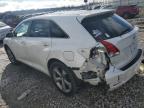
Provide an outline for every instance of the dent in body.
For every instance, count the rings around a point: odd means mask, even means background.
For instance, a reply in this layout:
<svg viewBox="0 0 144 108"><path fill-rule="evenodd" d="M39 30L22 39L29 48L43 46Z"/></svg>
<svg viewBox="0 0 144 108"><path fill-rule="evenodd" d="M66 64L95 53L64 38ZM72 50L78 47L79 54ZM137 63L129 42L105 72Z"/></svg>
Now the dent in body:
<svg viewBox="0 0 144 108"><path fill-rule="evenodd" d="M98 52L100 51L97 52L98 54L85 60L84 64L80 67L80 70L76 71L75 72L75 73L78 77L80 79L84 80L84 81L89 83L93 85L96 85L100 82L105 81L105 76L106 72L109 67L109 63L108 59L106 55L106 52ZM96 76L91 78L86 79L82 78L82 74L85 73L89 74L89 72L95 73ZM97 46L96 50L99 50L97 49L101 46Z"/></svg>

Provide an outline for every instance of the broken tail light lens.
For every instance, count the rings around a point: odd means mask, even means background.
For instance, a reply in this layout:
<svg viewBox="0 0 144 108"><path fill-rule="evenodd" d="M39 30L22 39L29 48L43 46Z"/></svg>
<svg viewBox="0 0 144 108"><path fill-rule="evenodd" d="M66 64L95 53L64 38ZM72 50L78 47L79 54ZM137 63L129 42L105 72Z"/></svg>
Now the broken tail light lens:
<svg viewBox="0 0 144 108"><path fill-rule="evenodd" d="M111 43L104 40L103 40L101 41L100 41L105 47L110 57L112 57L120 54L120 52L118 48L114 45Z"/></svg>

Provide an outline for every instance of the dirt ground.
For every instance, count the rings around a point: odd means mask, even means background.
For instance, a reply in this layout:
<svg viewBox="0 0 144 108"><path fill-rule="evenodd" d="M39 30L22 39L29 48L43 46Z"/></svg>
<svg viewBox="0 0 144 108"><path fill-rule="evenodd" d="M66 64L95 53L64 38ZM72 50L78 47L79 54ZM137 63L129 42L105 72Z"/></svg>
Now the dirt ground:
<svg viewBox="0 0 144 108"><path fill-rule="evenodd" d="M67 97L62 94L56 89L51 80L49 77L32 68L27 66L23 64L18 65L14 65L10 64L4 51L2 46L0 46L0 74L1 78L0 89L2 97L5 101L4 103L2 99L0 99L0 108L53 108L144 108L144 75L138 75L134 77L128 82L118 89L114 91L110 92L105 92L105 91L102 86L97 86L95 87L87 85L83 85L80 90L76 95L71 97ZM139 41L140 41L140 45L143 49L144 45L144 32L142 33L141 31Z"/></svg>

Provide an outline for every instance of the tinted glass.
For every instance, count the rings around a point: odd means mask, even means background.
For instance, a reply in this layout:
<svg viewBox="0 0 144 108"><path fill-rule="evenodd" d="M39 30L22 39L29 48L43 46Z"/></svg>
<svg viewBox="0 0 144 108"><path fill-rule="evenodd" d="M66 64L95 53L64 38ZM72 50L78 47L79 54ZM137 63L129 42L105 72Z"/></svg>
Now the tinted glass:
<svg viewBox="0 0 144 108"><path fill-rule="evenodd" d="M30 34L29 32L30 37L50 37L49 26L49 21L43 20L36 20L38 21L33 21L30 29Z"/></svg>
<svg viewBox="0 0 144 108"><path fill-rule="evenodd" d="M51 22L51 37L60 38L67 38L68 37L64 31L56 24L53 22Z"/></svg>
<svg viewBox="0 0 144 108"><path fill-rule="evenodd" d="M18 26L14 32L14 34L16 37L27 36L28 31L30 24L30 22L26 22L22 23L22 24Z"/></svg>
<svg viewBox="0 0 144 108"><path fill-rule="evenodd" d="M113 14L106 14L108 15L103 15L91 17L87 18L82 21L82 24L94 38L98 40L99 39L103 40L110 39L116 37L117 37L131 31L133 28L130 24L123 19L117 15Z"/></svg>

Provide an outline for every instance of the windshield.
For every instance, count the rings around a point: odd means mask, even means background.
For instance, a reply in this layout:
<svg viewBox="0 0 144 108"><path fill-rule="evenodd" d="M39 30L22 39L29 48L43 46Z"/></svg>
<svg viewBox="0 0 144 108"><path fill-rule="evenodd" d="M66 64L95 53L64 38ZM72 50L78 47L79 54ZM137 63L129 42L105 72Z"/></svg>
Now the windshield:
<svg viewBox="0 0 144 108"><path fill-rule="evenodd" d="M131 31L133 29L132 25L131 25L126 21L117 15L115 14L105 14L107 15L102 15L89 17L84 19L82 22L82 24L91 35L96 39L100 39L104 40L114 38L122 35L126 33Z"/></svg>

